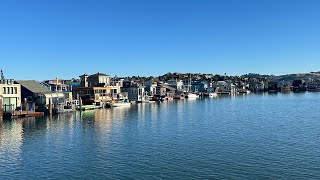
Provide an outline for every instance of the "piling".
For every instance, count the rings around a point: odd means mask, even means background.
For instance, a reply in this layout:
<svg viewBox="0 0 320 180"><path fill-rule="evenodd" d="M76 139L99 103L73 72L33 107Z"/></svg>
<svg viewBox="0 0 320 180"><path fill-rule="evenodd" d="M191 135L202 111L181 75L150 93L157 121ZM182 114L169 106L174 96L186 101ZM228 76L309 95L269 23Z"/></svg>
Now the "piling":
<svg viewBox="0 0 320 180"><path fill-rule="evenodd" d="M2 121L3 117L3 108L2 103L2 99L0 96L0 121Z"/></svg>
<svg viewBox="0 0 320 180"><path fill-rule="evenodd" d="M80 97L79 99L80 111L82 111L82 98Z"/></svg>
<svg viewBox="0 0 320 180"><path fill-rule="evenodd" d="M26 111L28 110L27 107L28 101L27 103L27 98L24 98L24 107ZM23 110L23 109L22 108L22 110Z"/></svg>
<svg viewBox="0 0 320 180"><path fill-rule="evenodd" d="M53 112L52 99L51 97L49 100L49 113L51 116Z"/></svg>
<svg viewBox="0 0 320 180"><path fill-rule="evenodd" d="M32 108L33 112L35 112L35 103L33 103Z"/></svg>

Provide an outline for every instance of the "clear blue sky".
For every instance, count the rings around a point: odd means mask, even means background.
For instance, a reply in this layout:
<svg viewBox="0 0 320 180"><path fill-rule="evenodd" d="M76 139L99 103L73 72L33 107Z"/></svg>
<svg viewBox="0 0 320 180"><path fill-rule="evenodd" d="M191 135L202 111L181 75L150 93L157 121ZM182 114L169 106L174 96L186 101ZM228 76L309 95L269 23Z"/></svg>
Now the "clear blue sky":
<svg viewBox="0 0 320 180"><path fill-rule="evenodd" d="M77 77L84 73L94 73L99 71L112 75L124 76L131 75L159 75L168 72L195 72L237 75L252 72L266 74L282 74L298 72L320 71L320 0L314 0L143 0L1 0L0 5L0 68L4 70L6 78L25 79L52 79L56 77L65 78Z"/></svg>

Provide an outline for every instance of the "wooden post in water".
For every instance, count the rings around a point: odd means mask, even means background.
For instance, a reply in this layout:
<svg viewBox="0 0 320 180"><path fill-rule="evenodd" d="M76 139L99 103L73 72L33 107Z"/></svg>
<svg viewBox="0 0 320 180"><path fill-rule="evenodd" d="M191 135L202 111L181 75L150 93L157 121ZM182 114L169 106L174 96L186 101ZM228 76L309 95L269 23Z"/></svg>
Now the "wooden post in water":
<svg viewBox="0 0 320 180"><path fill-rule="evenodd" d="M28 110L27 107L28 101L27 103L27 98L24 98L24 107L26 111Z"/></svg>
<svg viewBox="0 0 320 180"><path fill-rule="evenodd" d="M49 101L49 114L52 115L53 111L52 102L52 98L50 98Z"/></svg>
<svg viewBox="0 0 320 180"><path fill-rule="evenodd" d="M35 112L35 104L34 102L32 106L33 112Z"/></svg>
<svg viewBox="0 0 320 180"><path fill-rule="evenodd" d="M3 117L3 110L2 101L2 97L0 97L0 121L2 121Z"/></svg>
<svg viewBox="0 0 320 180"><path fill-rule="evenodd" d="M26 103L26 109L28 115L29 113L29 103Z"/></svg>
<svg viewBox="0 0 320 180"><path fill-rule="evenodd" d="M80 111L82 111L82 98L80 97L79 103L80 107Z"/></svg>

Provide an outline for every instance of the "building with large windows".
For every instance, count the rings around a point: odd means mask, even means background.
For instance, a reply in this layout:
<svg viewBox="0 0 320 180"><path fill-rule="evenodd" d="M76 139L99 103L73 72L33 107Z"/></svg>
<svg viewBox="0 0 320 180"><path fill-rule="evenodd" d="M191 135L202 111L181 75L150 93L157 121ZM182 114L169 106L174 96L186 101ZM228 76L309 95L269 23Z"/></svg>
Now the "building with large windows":
<svg viewBox="0 0 320 180"><path fill-rule="evenodd" d="M80 78L80 87L75 88L74 87L72 91L73 93L73 97L76 99L81 98L81 99L84 104L101 103L108 102L117 99L119 93L121 93L121 87L120 82L114 82L116 81L111 82L110 76L99 72L98 73L91 75L84 74L84 75L79 76Z"/></svg>
<svg viewBox="0 0 320 180"><path fill-rule="evenodd" d="M17 107L20 107L21 105L21 88L20 84L14 84L14 80L12 79L4 79L0 80L0 95L2 98L2 103L3 111L4 113L9 112L11 112L17 109Z"/></svg>

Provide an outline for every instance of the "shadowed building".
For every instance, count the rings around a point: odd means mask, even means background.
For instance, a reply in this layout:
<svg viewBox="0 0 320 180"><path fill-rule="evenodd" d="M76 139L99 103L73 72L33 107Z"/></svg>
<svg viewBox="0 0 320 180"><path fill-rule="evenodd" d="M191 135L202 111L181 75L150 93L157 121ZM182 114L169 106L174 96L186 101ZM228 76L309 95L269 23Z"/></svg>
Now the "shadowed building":
<svg viewBox="0 0 320 180"><path fill-rule="evenodd" d="M21 85L21 95L22 101L25 106L23 107L27 107L31 108L34 104L35 111L48 112L49 108L50 99L51 99L53 106L57 106L61 104L65 104L65 97L63 93L52 92L50 89L42 85L36 81L34 80L18 80L14 83Z"/></svg>
<svg viewBox="0 0 320 180"><path fill-rule="evenodd" d="M117 95L122 92L121 91L121 87L119 82L117 82L111 83L109 75L98 72L98 73L91 75L90 76L86 74L79 76L80 78L80 87L74 88L72 89L74 99L75 98L81 98L84 104L88 104L113 101L111 100L116 99L117 99Z"/></svg>

